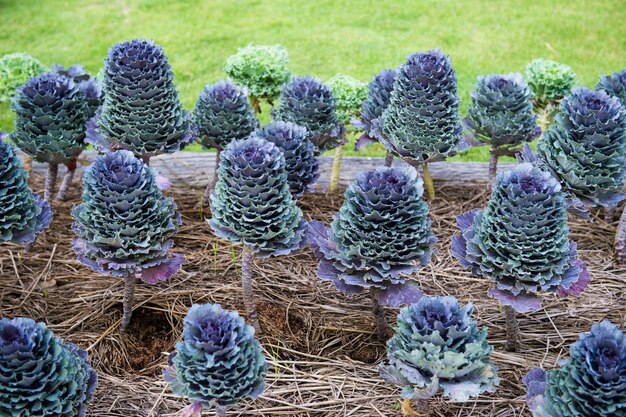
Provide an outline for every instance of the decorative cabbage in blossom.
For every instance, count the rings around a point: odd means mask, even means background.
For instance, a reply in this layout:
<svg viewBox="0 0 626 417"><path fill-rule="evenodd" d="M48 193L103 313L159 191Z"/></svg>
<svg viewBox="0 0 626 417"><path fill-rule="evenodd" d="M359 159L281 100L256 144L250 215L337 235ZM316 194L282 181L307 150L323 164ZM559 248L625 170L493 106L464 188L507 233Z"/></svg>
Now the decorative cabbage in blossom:
<svg viewBox="0 0 626 417"><path fill-rule="evenodd" d="M305 244L306 223L289 190L289 185L283 152L272 143L259 137L252 137L247 139L232 141L222 153L219 169L219 178L210 199L212 218L207 221L217 235L221 238L249 246L257 257L264 257L283 255L302 248Z"/></svg>
<svg viewBox="0 0 626 417"><path fill-rule="evenodd" d="M339 120L336 110L337 103L330 88L318 79L310 76L303 77L293 77L288 83L283 86L278 105L273 111L273 120L288 121L304 127L308 130L312 142L320 152L331 150L346 142L345 135L345 127Z"/></svg>
<svg viewBox="0 0 626 417"><path fill-rule="evenodd" d="M471 140L492 145L493 148L504 147L513 147L533 140L540 136L541 130L537 123L530 98L531 92L520 74L512 73L513 74L479 76L474 90L470 93L471 101L466 118L463 121Z"/></svg>
<svg viewBox="0 0 626 417"><path fill-rule="evenodd" d="M412 303L421 297L420 289L405 277L429 262L436 238L432 233L427 204L423 200L423 183L414 169L403 171L390 168L383 168L360 173L347 189L344 202L329 228L317 220L309 223L309 241L319 261L317 273L322 280L333 282L339 291L350 294L357 293L365 289L372 289L375 297L380 304L395 306Z"/></svg>
<svg viewBox="0 0 626 417"><path fill-rule="evenodd" d="M578 257L575 243L568 240L568 228L565 196L557 180L548 173L529 163L524 163L507 172L498 175L487 208L483 210L476 209L458 216L458 226L462 233L452 238L452 253L465 268L471 268L473 274L491 279L496 287L489 289L489 295L520 312L538 310L541 305L540 292L557 293L561 296L580 295L589 282L589 276L584 263Z"/></svg>
<svg viewBox="0 0 626 417"><path fill-rule="evenodd" d="M306 129L291 122L274 121L261 128L256 130L253 135L271 142L282 150L285 160L285 166L287 173L290 191L294 197L298 197L307 192L313 191L315 182L319 177L319 162L316 157L316 148L308 138L308 133Z"/></svg>
<svg viewBox="0 0 626 417"><path fill-rule="evenodd" d="M195 305L191 307L184 321L182 340L176 344L176 351L168 357L169 366L164 373L164 378L170 385L175 394L186 397L194 403L198 403L207 408L215 407L224 408L234 404L247 397L254 399L263 391L268 367L259 343L255 337L255 332L236 311L228 311L216 304Z"/></svg>
<svg viewBox="0 0 626 417"><path fill-rule="evenodd" d="M538 107L544 107L550 104L558 101L567 95L577 82L576 75L568 65L558 63L553 61L540 58L534 60L527 65L525 70L524 77L528 84L533 94L533 99Z"/></svg>
<svg viewBox="0 0 626 417"><path fill-rule="evenodd" d="M561 111L556 117L555 122L542 137L537 146L537 155L540 160L540 165L548 169L561 183L564 190L572 200L574 206L599 206L613 207L623 198L623 183L626 173L624 158L626 151L626 111L617 97L611 97L603 91L595 91L584 88L576 88L561 103Z"/></svg>
<svg viewBox="0 0 626 417"><path fill-rule="evenodd" d="M358 117L362 104L367 97L367 84L350 76L339 73L328 80L327 84L330 88L336 101L336 113L340 123L348 125L352 119Z"/></svg>
<svg viewBox="0 0 626 417"><path fill-rule="evenodd" d="M34 242L37 235L50 225L52 217L50 206L37 195L30 191L28 187L28 175L24 170L13 146L3 140L6 135L0 131L0 242L8 241L20 244L29 244Z"/></svg>
<svg viewBox="0 0 626 417"><path fill-rule="evenodd" d="M381 117L389 103L395 80L397 73L397 69L384 69L379 73L375 75L368 85L368 90L366 99L362 103L362 108L359 120L355 120L351 123L357 128L364 132L356 144L356 150L361 149L371 143L375 142L382 133L380 130L380 121L376 120Z"/></svg>
<svg viewBox="0 0 626 417"><path fill-rule="evenodd" d="M457 93L457 78L449 58L437 49L426 52L410 54L406 63L399 68L391 95L389 104L379 120L382 125L382 134L378 138L388 149L411 163L421 163L444 158L452 155L464 144L459 109L460 100Z"/></svg>
<svg viewBox="0 0 626 417"><path fill-rule="evenodd" d="M570 359L563 360L559 369L544 371L539 368L532 369L524 379L527 389L527 399L529 407L534 417L626 417L626 335L607 319L602 322L594 325L589 333L584 333L570 348Z"/></svg>
<svg viewBox="0 0 626 417"><path fill-rule="evenodd" d="M42 323L37 323L28 318L5 319L0 319L0 415L15 417L85 417L87 405L91 399L97 384L97 376L90 366L87 357L87 353L70 343L65 343L59 339Z"/></svg>
<svg viewBox="0 0 626 417"><path fill-rule="evenodd" d="M423 297L416 303L402 309L398 316L396 333L387 343L387 354L389 365L380 364L381 377L390 383L403 387L402 397L406 399L428 399L442 390L442 395L454 401L464 402L485 392L494 392L499 380L496 367L490 360L490 353L494 350L487 340L487 328L479 329L475 320L471 318L473 307L471 303L461 307L455 297Z"/></svg>
<svg viewBox="0 0 626 417"><path fill-rule="evenodd" d="M39 162L46 162L52 164L68 163L73 157L81 153L85 145L85 127L89 114L89 109L86 97L71 78L56 72L48 72L32 78L24 85L18 88L18 92L11 102L11 108L15 114L15 129L10 135L11 140L23 151Z"/></svg>
<svg viewBox="0 0 626 417"><path fill-rule="evenodd" d="M42 64L28 53L18 52L5 55L0 59L0 102L8 101L17 93L17 88L28 81L32 77L34 77L47 70Z"/></svg>
<svg viewBox="0 0 626 417"><path fill-rule="evenodd" d="M102 85L102 81L89 75L83 66L79 64L72 65L66 69L61 65L56 64L51 67L51 71L64 75L73 79L80 91L82 91L86 98L89 108L89 117L93 117L104 100L104 94Z"/></svg>
<svg viewBox="0 0 626 417"><path fill-rule="evenodd" d="M133 276L149 284L153 284L168 279L175 274L184 262L183 256L169 252L174 243L172 239L182 221L172 198L164 198L157 182L157 176L155 171L136 158L128 151L117 151L99 157L86 169L83 180L83 202L71 211L74 222L72 227L77 237L72 246L80 261L98 273L120 277Z"/></svg>
<svg viewBox="0 0 626 417"><path fill-rule="evenodd" d="M100 151L125 149L147 159L151 156L166 153L172 153L179 150L192 141L194 134L189 114L184 110L174 83L174 77L167 59L161 47L151 40L137 39L119 43L111 47L105 60L103 85L105 98L101 109L91 121L88 131L87 141Z"/></svg>
<svg viewBox="0 0 626 417"><path fill-rule="evenodd" d="M230 141L243 139L249 136L259 125L258 121L252 108L249 103L245 91L228 81L219 81L215 83L207 85L200 94L192 114L193 120L197 126L201 145L206 148L213 147L222 150Z"/></svg>
<svg viewBox="0 0 626 417"><path fill-rule="evenodd" d="M224 70L231 80L238 85L247 89L250 95L254 97L272 100L279 96L281 87L283 84L287 83L290 77L290 72L288 68L288 54L285 48L279 45L268 46L266 45L250 45L238 50L237 54L230 56L226 61Z"/></svg>
<svg viewBox="0 0 626 417"><path fill-rule="evenodd" d="M611 96L616 97L620 100L623 106L626 107L626 69L624 69L620 72L615 72L614 74L602 76L600 80L596 86L596 90L602 90Z"/></svg>

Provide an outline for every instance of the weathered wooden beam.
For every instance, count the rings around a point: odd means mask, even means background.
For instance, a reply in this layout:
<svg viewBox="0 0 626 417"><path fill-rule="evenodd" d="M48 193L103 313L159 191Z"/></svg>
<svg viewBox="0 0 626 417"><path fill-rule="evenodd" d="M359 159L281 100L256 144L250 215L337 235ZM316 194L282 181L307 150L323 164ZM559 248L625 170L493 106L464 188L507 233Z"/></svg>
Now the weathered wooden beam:
<svg viewBox="0 0 626 417"><path fill-rule="evenodd" d="M150 162L152 167L175 184L192 187L205 187L214 168L215 157L214 153L186 152L180 152L170 155L162 155L152 158ZM431 174L435 182L453 185L467 185L488 182L488 164L481 162L437 162L429 164ZM366 157L344 157L340 181L344 186L354 179L357 173L384 166L384 158ZM318 189L325 190L329 187L333 157L321 156L320 161L321 176L318 182ZM45 175L45 164L33 163L34 174ZM82 153L81 158L92 162L96 155L92 150ZM396 158L393 163L393 167L406 168L409 166L403 161ZM516 164L513 163L499 163L498 171L510 169ZM82 174L83 167L79 167L77 178ZM65 169L61 166L59 176L63 176Z"/></svg>

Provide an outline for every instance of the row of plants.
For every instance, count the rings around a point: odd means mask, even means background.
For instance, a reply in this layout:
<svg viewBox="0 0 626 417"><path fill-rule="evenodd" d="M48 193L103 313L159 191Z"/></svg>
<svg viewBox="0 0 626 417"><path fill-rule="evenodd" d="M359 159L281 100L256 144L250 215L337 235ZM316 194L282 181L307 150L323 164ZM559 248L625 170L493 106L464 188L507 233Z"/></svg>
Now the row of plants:
<svg viewBox="0 0 626 417"><path fill-rule="evenodd" d="M96 272L125 278L123 328L130 324L135 283L157 284L172 277L184 263L183 255L172 252L173 238L182 221L173 200L161 192L170 184L148 165L153 155L175 152L197 138L204 146L217 148L217 174L204 195L212 211L208 223L218 237L242 245L242 291L251 328L236 314L214 305L192 306L166 376L174 391L192 399L186 415L199 415L204 407L216 407L220 414L243 398L260 394L267 368L254 334L261 331L252 288L254 258L285 255L310 246L319 261L318 276L346 294L368 291L381 342L390 336L383 306L403 306L394 335L388 342L388 365L381 365L381 377L403 388L403 411L411 416L414 399L424 408L424 401L439 392L458 402L495 390L498 379L486 333L471 318L472 307L449 297L426 297L408 276L429 262L436 242L423 193L435 198L427 163L447 157L466 145L487 144L492 147L492 175L501 150L518 153L520 165L496 177L487 207L458 216L459 232L450 248L462 266L494 283L488 294L504 305L509 351L519 348L517 313L538 310L544 293L579 296L591 280L568 235L567 210L588 216L590 206L614 207L622 198L626 144L626 71L602 78L597 90L570 87L574 79L560 66L540 60L528 68L544 66L541 98L519 74L480 76L466 119L461 121L455 74L449 58L438 50L412 54L401 67L376 74L362 99L342 108L339 99L363 88L343 75L326 85L314 77L291 76L276 62L286 63L286 52L280 47L247 47L228 61L225 68L232 81L221 81L204 88L192 113L183 110L164 51L152 41L136 40L112 46L105 60L101 83L78 67L57 67L29 79L11 101L17 120L10 139L26 153L50 166L43 201L28 189L27 176L11 143L2 141L2 240L30 245L51 220L50 202L56 182L55 165L75 162L87 142L102 154L84 171L82 202L72 210L76 240L71 244L80 261ZM605 416L625 414L626 372L624 333L607 321L597 325L572 348L570 365L549 372L532 371L527 380L530 406L536 416L583 416L594 410ZM84 377L73 377L75 394L60 397L40 388L69 373L43 375L31 366L37 361L57 359L35 341L43 331L30 319L3 319L0 329L0 408L24 410L17 416L52 415L62 408L69 415L81 415L95 385L83 352L47 334L46 344L57 354L66 350ZM346 190L344 203L330 225L304 220L296 199L311 188L319 175L318 154L344 146L349 115L356 102L362 106L352 129L364 131L360 145L376 139L390 151L386 163L399 156L415 168L404 170L387 167L360 173ZM536 156L529 147L518 148L541 134L535 112L539 105L548 120L561 93L565 95L550 126L539 139ZM261 100L275 103L272 122L261 128L255 114ZM90 105L89 97L102 105Z"/></svg>

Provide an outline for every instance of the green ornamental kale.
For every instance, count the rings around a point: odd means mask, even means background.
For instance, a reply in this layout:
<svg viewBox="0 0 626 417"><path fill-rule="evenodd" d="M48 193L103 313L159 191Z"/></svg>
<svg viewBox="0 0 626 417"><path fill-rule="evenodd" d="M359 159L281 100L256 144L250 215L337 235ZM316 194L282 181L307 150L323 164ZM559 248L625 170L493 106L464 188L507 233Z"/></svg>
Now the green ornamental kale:
<svg viewBox="0 0 626 417"><path fill-rule="evenodd" d="M570 349L570 358L562 361L560 369L545 371L540 368L534 368L523 378L527 389L527 399L529 407L534 417L626 417L626 335L615 325L606 319L600 323L594 325L589 333L583 333Z"/></svg>
<svg viewBox="0 0 626 417"><path fill-rule="evenodd" d="M229 78L236 84L247 89L251 97L259 99L266 99L271 101L277 98L280 93L281 86L290 80L290 72L288 68L288 54L286 49L279 45L268 46L264 45L250 45L239 49L237 53L229 57L226 62L224 69Z"/></svg>
<svg viewBox="0 0 626 417"><path fill-rule="evenodd" d="M2 318L0 322L0 416L21 417L85 417L87 406L93 395L97 384L97 375L88 362L87 353L70 343L65 343L54 335L43 323L37 323L28 318L18 318L10 319Z"/></svg>
<svg viewBox="0 0 626 417"><path fill-rule="evenodd" d="M187 398L194 403L184 411L183 415L190 417L200 417L203 408L217 408L217 416L225 416L226 407L237 404L241 400L247 397L254 399L263 391L268 367L253 328L245 323L243 318L236 312L226 310L217 304L195 305L191 307L184 321L182 340L176 344L176 351L168 356L169 367L164 371L164 378L170 385L174 393Z"/></svg>
<svg viewBox="0 0 626 417"><path fill-rule="evenodd" d="M39 197L28 189L28 175L23 168L13 145L3 140L6 135L0 132L0 242L12 242L20 244L29 244L34 242L38 234L48 227L52 218L50 206Z"/></svg>
<svg viewBox="0 0 626 417"><path fill-rule="evenodd" d="M577 82L576 75L571 68L567 65L553 61L540 58L534 60L527 65L525 69L524 77L532 91L533 99L538 108L543 108L549 104L553 104L567 95Z"/></svg>
<svg viewBox="0 0 626 417"><path fill-rule="evenodd" d="M541 302L539 296L542 292L555 293L562 297L569 295L580 295L590 281L585 265L578 257L575 243L568 240L567 208L565 196L558 181L546 172L529 163L522 163L512 170L498 175L487 208L483 210L475 209L458 217L458 224L461 234L453 237L452 252L464 268L471 268L474 275L489 278L496 286L488 291L490 296L519 312L534 311L540 308Z"/></svg>
<svg viewBox="0 0 626 417"><path fill-rule="evenodd" d="M172 153L179 150L192 141L195 134L188 112L184 110L174 83L174 75L162 48L152 40L136 39L131 41L118 43L111 47L105 60L103 84L105 98L102 107L90 121L87 133L87 141L100 151L123 149L129 150L146 161L152 156L165 153Z"/></svg>
<svg viewBox="0 0 626 417"><path fill-rule="evenodd" d="M368 88L367 84L350 76L339 73L329 79L326 83L330 88L336 101L336 113L339 121L345 125L349 125L351 121L359 116L362 106L362 104L367 97Z"/></svg>
<svg viewBox="0 0 626 417"><path fill-rule="evenodd" d="M294 77L282 87L279 103L272 113L274 120L288 121L306 128L310 135L311 140L320 153L333 149L346 143L345 134L346 128L338 119L336 108L337 103L330 88L322 83L320 79L309 76L303 77Z"/></svg>
<svg viewBox="0 0 626 417"><path fill-rule="evenodd" d="M38 75L47 70L37 59L26 53L17 52L5 55L0 60L0 102L9 101L16 93L19 86L27 82L30 78Z"/></svg>
<svg viewBox="0 0 626 417"><path fill-rule="evenodd" d="M399 314L395 334L387 343L387 354L389 365L380 364L381 377L390 383L404 387L401 394L404 399L429 399L442 389L442 395L450 400L464 402L485 392L493 392L498 384L497 369L490 359L490 353L494 350L487 340L487 328L479 329L475 320L471 318L473 307L470 303L462 307L454 297L429 297L425 296L416 303L402 309Z"/></svg>

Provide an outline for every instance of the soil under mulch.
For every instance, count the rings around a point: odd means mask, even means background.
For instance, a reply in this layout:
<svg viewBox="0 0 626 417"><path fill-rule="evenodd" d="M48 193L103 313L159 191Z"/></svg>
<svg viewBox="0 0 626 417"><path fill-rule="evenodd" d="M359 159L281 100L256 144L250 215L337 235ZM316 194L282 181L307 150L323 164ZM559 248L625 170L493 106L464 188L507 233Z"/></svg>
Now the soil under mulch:
<svg viewBox="0 0 626 417"><path fill-rule="evenodd" d="M48 323L56 334L87 349L101 380L88 416L143 417L172 416L189 403L174 396L159 375L181 332L183 318L192 303L218 302L227 308L244 311L240 287L240 249L216 238L196 207L201 190L175 187L166 193L174 197L185 219L176 239L175 250L186 255L187 263L171 281L153 286L138 284L133 320L129 332L119 332L123 283L120 279L98 275L79 263L69 247L72 238L70 210L81 199L75 186L68 202L54 204L55 217L51 228L37 242L32 252L25 255L17 245L0 246L0 317L28 316ZM228 412L230 416L359 416L399 416L399 390L381 381L376 368L385 355L385 346L376 340L369 299L365 296L349 297L340 294L329 284L316 280L316 262L308 248L298 254L256 261L255 289L264 336L260 337L270 366L266 390L256 402L246 402ZM530 416L524 401L523 375L533 366L555 367L559 359L568 355L569 345L593 324L605 318L624 324L626 311L626 270L615 267L611 250L616 224L608 225L598 216L592 224L571 218L571 238L576 241L594 281L580 299L561 300L547 296L541 311L520 315L523 346L519 353L504 352L505 331L503 314L497 302L487 297L488 281L471 276L449 253L450 238L456 231L456 215L486 203L486 185L460 188L438 185L438 197L430 204L434 231L439 238L438 251L431 263L414 276L426 295L452 295L475 306L474 317L486 327L495 350L492 356L502 380L497 392L460 405L432 399L431 416ZM343 197L320 194L307 195L300 203L306 218L329 221L340 205ZM388 320L393 324L397 310L388 309ZM41 191L41 178L34 178L34 190Z"/></svg>

